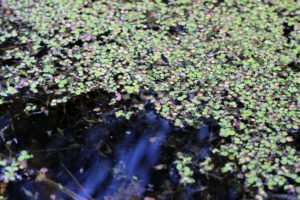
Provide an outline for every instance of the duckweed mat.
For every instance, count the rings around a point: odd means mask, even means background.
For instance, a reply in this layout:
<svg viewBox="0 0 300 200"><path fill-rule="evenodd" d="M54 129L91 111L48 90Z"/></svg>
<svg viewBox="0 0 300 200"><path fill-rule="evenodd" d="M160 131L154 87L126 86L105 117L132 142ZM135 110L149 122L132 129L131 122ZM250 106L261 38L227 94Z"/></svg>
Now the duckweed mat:
<svg viewBox="0 0 300 200"><path fill-rule="evenodd" d="M217 157L223 157L224 163L222 167L214 167L214 157L206 157L198 166L198 170L204 174L213 171L224 175L229 174L237 177L245 191L245 196L263 199L271 195L284 193L299 199L300 168L299 145L300 105L299 86L300 82L299 53L299 2L292 0L163 0L150 1L142 0L109 0L0 0L0 103L3 108L20 101L25 113L47 112L50 107L62 105L74 98L97 91L107 92L110 99L110 105L115 107L115 116L129 118L139 110L145 109L143 102L148 101L154 104L156 112L179 127L201 127L203 119L214 118L221 126L220 135L224 139L211 151ZM0 176L4 181L8 177ZM29 155L23 154L24 160Z"/></svg>

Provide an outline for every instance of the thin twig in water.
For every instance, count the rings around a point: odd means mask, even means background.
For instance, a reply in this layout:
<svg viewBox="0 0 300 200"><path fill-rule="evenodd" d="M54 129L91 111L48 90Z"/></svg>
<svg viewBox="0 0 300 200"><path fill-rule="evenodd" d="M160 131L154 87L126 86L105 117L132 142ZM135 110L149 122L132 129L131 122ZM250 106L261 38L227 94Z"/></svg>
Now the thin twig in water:
<svg viewBox="0 0 300 200"><path fill-rule="evenodd" d="M89 200L93 200L95 199L91 197L82 186L79 182L73 175L65 166L63 163L60 163L60 164L64 169L71 177L75 182L78 186L84 193L88 198Z"/></svg>
<svg viewBox="0 0 300 200"><path fill-rule="evenodd" d="M86 145L82 146L77 146L67 147L56 149L43 149L31 151L32 153L45 152L49 152L62 151L74 149L79 148L93 146L91 145Z"/></svg>
<svg viewBox="0 0 300 200"><path fill-rule="evenodd" d="M52 180L48 178L43 174L38 174L36 178L36 181L41 182L42 182L61 191L75 200L85 200L87 199L83 198L75 193L59 184Z"/></svg>
<svg viewBox="0 0 300 200"><path fill-rule="evenodd" d="M208 177L209 176L221 182L223 182L223 179L220 177L214 174L210 173L208 173Z"/></svg>

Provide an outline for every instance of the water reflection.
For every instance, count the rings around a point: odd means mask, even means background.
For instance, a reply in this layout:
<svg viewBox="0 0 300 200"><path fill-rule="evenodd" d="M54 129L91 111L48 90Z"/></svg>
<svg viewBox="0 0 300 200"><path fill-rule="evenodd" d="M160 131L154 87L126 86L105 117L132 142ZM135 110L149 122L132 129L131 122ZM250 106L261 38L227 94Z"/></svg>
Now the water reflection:
<svg viewBox="0 0 300 200"><path fill-rule="evenodd" d="M205 125L199 130L183 130L170 126L168 122L157 115L152 111L148 111L137 118L133 120L129 121L108 116L104 122L96 124L83 135L74 130L68 134L61 134L61 136L49 136L47 147L53 150L40 154L36 154L35 158L40 160L40 163L35 167L39 168L42 166L49 168L48 176L59 183L73 191L78 195L87 199L91 196L93 199L100 200L104 199L107 200L138 200L153 195L157 199L199 199L199 194L197 197L193 197L195 193L199 192L199 184L202 188L200 180L197 187L187 187L178 194L179 182L179 178L176 170L172 164L176 158L176 152L181 151L193 154L196 161L210 154L212 136L209 125ZM34 195L38 193L37 199L49 199L51 195L55 195L55 200L60 199L66 200L71 198L64 194L39 183L30 180L19 184L14 184L14 188L10 188L11 199L32 199ZM15 191L23 194L14 194ZM221 198L215 199L224 199L221 194ZM80 187L76 181L80 183ZM32 195L28 195L30 191Z"/></svg>
<svg viewBox="0 0 300 200"><path fill-rule="evenodd" d="M161 146L171 129L167 121L156 116L153 112L148 112L145 118L136 120L131 123L128 128L119 121L112 121L110 125L105 127L106 126L97 125L90 130L87 134L86 144L87 148L82 148L77 160L69 161L73 167L73 171L77 172L76 175L79 181L86 190L94 193L93 196L97 199L101 199L105 196L113 196L120 187L126 188L133 182L137 182L139 187L138 196L143 191L146 185L150 181L149 173L157 162L160 156ZM121 137L122 139L111 151L110 156L100 154L98 150L92 148L95 144L99 150L100 149L109 143L116 141L115 137ZM70 180L67 184L68 187L72 188L76 187L74 181ZM85 196L84 192L80 190L79 195L81 196ZM88 166L88 169L84 170L82 166ZM120 127L122 128L115 128L115 126Z"/></svg>

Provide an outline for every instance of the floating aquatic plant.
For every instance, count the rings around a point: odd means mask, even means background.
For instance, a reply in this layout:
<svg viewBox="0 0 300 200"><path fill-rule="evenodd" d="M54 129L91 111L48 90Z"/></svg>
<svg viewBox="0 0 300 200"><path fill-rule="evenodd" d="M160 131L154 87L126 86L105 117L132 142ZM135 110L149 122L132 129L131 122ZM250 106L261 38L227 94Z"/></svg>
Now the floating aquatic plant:
<svg viewBox="0 0 300 200"><path fill-rule="evenodd" d="M246 188L258 188L257 198L263 198L266 194L266 190L273 191L282 188L289 193L297 193L297 189L300 158L294 146L295 138L299 138L300 112L299 79L299 6L296 1L290 0L256 1L248 0L232 1L201 0L137 1L44 0L39 2L24 0L1 0L0 39L0 104L13 103L16 98L22 99L25 103L24 111L31 112L64 103L78 95L83 95L98 89L113 94L112 105L117 105L125 101L149 101L153 103L157 112L167 119L172 120L177 127L191 126L200 127L202 118L214 118L219 121L221 128L220 135L227 139L213 150L215 154L225 157L228 161L220 171L224 173L236 173L244 181ZM130 108L116 110L116 116L129 118L134 110ZM44 95L49 99L38 104L32 100ZM213 165L206 160L204 169L210 170Z"/></svg>
<svg viewBox="0 0 300 200"><path fill-rule="evenodd" d="M2 158L0 160L0 167L2 172L0 177L0 181L6 184L11 181L20 180L22 180L22 176L19 174L21 170L26 168L27 166L27 160L28 160L33 157L28 152L24 150L25 151L21 151L20 154L15 157L10 158L12 159Z"/></svg>
<svg viewBox="0 0 300 200"><path fill-rule="evenodd" d="M192 163L192 157L185 155L180 152L177 153L177 158L174 162L174 163L176 166L176 168L180 176L180 183L185 184L183 185L194 183L195 181L193 177L193 173L195 173L191 170L190 166Z"/></svg>

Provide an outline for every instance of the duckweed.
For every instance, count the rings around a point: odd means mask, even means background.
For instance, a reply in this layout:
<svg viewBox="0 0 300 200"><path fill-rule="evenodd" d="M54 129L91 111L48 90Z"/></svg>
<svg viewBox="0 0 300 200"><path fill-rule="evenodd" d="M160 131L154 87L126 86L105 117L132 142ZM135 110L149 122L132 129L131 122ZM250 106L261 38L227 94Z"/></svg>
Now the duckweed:
<svg viewBox="0 0 300 200"><path fill-rule="evenodd" d="M1 0L0 9L1 14L0 23L0 104L12 104L17 97L25 102L24 112L31 112L64 103L78 95L85 95L91 91L100 90L113 94L111 105L120 105L124 99L136 102L151 101L154 105L157 113L170 120L178 127L191 126L199 127L203 118L213 118L219 121L221 128L220 135L225 138L213 151L214 155L224 157L227 161L221 169L215 169L209 158L199 165L200 171L218 170L222 173L234 173L244 184L246 189L258 191L250 194L258 199L265 198L269 191L277 191L282 188L288 193L296 194L299 184L300 156L294 145L299 136L300 116L299 110L300 106L299 86L300 82L299 65L299 4L292 0L236 0L168 0L140 1L114 0L110 1L98 0L43 0L39 1L19 0ZM135 112L134 108L125 107L116 112L116 117L128 117ZM47 95L47 100L33 101Z"/></svg>

